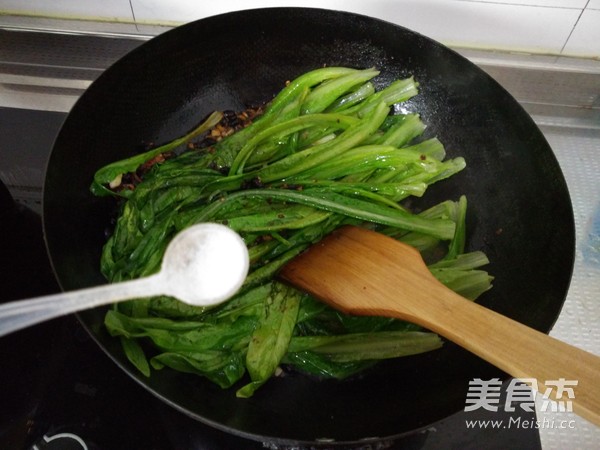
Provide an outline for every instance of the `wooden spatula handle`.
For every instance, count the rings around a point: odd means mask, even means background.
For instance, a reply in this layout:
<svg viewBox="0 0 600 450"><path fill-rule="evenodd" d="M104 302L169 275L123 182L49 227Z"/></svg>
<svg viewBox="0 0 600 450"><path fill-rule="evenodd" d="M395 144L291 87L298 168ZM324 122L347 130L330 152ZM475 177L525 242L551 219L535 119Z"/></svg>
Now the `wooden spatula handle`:
<svg viewBox="0 0 600 450"><path fill-rule="evenodd" d="M513 376L525 380L536 380L538 390L555 398L558 391L548 382L565 380L578 382L573 389L575 397L570 399L574 412L600 425L600 357L594 355L555 339L484 307L463 298L444 286L430 273L420 255L415 249L383 235L357 227L346 227L335 232L289 263L282 270L281 277L335 307L350 314L394 317L416 323L456 343Z"/></svg>
<svg viewBox="0 0 600 450"><path fill-rule="evenodd" d="M551 398L561 402L568 401L573 405L573 411L600 426L600 357L565 343L472 302L466 301L461 297L448 295L443 300L444 308L429 317L429 328L482 358L511 375L522 380L536 380L536 389L542 393L549 393ZM562 381L578 383L572 387L574 398L570 398L563 392L559 393L559 389L551 383ZM461 317L462 326L457 327L447 323L457 316ZM444 309L447 314L444 318Z"/></svg>

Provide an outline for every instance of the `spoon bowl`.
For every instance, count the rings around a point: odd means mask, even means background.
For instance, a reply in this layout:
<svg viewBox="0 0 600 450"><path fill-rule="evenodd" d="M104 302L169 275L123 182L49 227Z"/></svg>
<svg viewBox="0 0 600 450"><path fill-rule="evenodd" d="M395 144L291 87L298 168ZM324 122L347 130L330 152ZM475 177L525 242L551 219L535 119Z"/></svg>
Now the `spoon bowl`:
<svg viewBox="0 0 600 450"><path fill-rule="evenodd" d="M210 306L218 304L233 296L241 286L248 272L249 262L248 252L245 244L239 235L226 226L213 223L205 223L192 226L179 233L170 243L164 254L162 267L160 273L162 283L168 294L186 303L197 306Z"/></svg>

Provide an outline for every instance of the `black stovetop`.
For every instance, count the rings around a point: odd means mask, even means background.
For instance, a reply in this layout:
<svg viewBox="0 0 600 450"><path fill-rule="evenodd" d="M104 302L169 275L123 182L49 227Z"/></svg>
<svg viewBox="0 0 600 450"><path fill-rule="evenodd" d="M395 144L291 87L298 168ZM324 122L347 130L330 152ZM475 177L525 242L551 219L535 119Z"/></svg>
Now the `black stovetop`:
<svg viewBox="0 0 600 450"><path fill-rule="evenodd" d="M162 402L131 379L96 345L74 316L67 316L0 338L0 449L161 449L235 449L274 448L273 445L244 439L213 428L192 419ZM11 201L4 191L0 215L0 265L2 276L0 287L0 302L50 293L58 291L44 247L40 216L30 208ZM33 166L42 172L54 138L64 118L65 114L0 108L0 174L6 174L24 164ZM362 448L423 449L451 448L470 449L541 448L538 431L534 429L466 429L465 419L480 418L460 412L426 431L392 443L373 444ZM508 419L498 411L493 419ZM39 180L31 180L34 192ZM531 419L531 413L523 414L524 418Z"/></svg>

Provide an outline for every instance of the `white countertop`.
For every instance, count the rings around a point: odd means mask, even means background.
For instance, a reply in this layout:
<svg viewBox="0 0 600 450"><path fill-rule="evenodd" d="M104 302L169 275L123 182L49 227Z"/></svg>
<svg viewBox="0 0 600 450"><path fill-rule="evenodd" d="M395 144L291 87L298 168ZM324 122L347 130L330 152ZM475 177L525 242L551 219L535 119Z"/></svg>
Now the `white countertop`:
<svg viewBox="0 0 600 450"><path fill-rule="evenodd" d="M554 151L562 169L568 185L573 205L576 229L576 257L573 275L569 291L561 313L549 335L600 356L600 130L586 130L540 126L543 132ZM550 413L541 411L538 401L537 415L540 422L547 418L549 423L559 424L562 419L574 426L563 429L540 427L540 435L543 449L596 449L600 440L600 428L571 413Z"/></svg>

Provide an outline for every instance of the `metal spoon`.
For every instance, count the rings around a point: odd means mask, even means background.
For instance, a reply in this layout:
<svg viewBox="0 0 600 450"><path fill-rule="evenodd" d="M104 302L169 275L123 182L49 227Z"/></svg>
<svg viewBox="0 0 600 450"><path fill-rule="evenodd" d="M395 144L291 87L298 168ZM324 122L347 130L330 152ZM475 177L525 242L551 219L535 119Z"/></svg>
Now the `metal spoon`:
<svg viewBox="0 0 600 450"><path fill-rule="evenodd" d="M395 317L416 323L445 337L513 376L529 383L535 388L555 399L560 398L560 392L552 388L552 380L566 380L578 382L572 400L573 412L600 426L600 357L564 343L473 302L466 300L443 285L431 274L417 250L382 234L358 227L345 227L336 231L288 263L279 274L282 279L310 293L336 308L351 314Z"/></svg>
<svg viewBox="0 0 600 450"><path fill-rule="evenodd" d="M239 235L226 226L212 223L205 223L190 227L179 233L171 242L165 252L160 272L144 278L40 297L15 301L0 305L0 336L49 319L90 308L131 299L160 295L169 295L194 306L210 306L220 303L235 294L244 281L248 271L249 259L247 248Z"/></svg>

